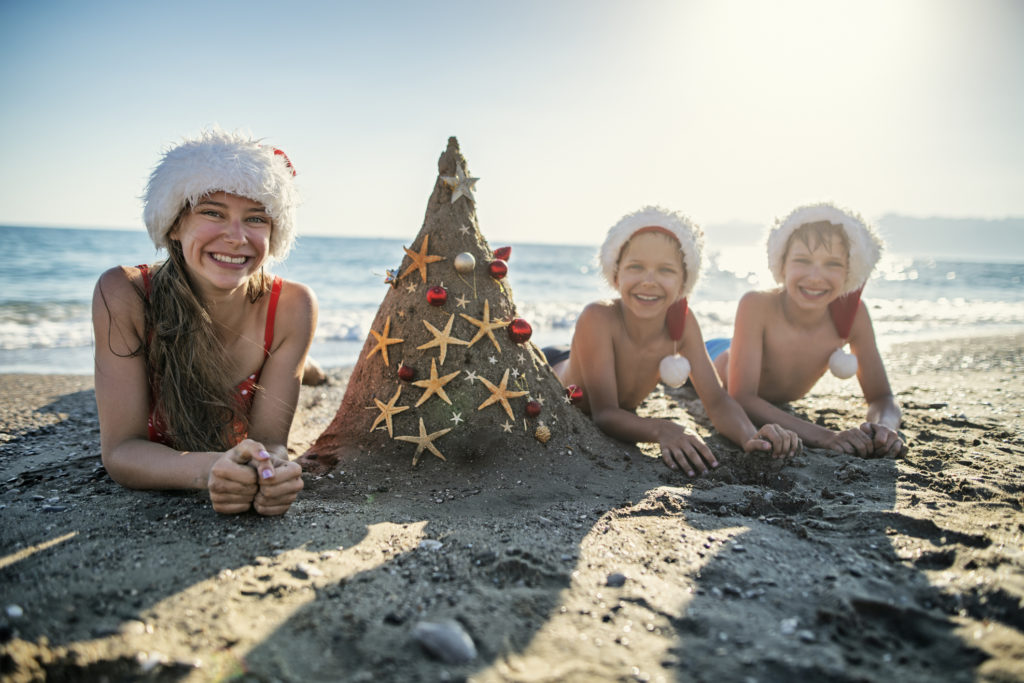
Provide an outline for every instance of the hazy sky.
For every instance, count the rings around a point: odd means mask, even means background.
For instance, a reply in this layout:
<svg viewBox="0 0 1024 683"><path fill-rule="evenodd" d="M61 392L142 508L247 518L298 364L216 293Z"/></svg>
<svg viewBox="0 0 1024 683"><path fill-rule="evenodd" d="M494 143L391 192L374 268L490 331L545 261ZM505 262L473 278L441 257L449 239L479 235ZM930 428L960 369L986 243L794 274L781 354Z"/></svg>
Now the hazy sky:
<svg viewBox="0 0 1024 683"><path fill-rule="evenodd" d="M831 199L873 218L887 212L991 218L1024 215L1024 2L984 0L730 1L583 0L400 2L81 2L0 0L0 224L141 228L140 196L147 176L165 146L211 125L244 130L286 150L298 169L301 194L300 233L412 237L418 231L448 135L457 135L477 184L477 211L488 239L596 243L619 216L650 202L677 208L704 225L735 220L765 223L802 202Z"/></svg>

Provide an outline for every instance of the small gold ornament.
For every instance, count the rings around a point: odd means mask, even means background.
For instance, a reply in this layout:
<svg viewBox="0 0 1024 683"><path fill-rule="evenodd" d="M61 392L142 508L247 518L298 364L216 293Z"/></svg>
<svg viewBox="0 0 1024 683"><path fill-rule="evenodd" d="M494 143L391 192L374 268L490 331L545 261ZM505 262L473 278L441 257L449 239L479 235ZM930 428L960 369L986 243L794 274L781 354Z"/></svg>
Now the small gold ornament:
<svg viewBox="0 0 1024 683"><path fill-rule="evenodd" d="M475 258L470 252L462 252L457 255L454 260L454 266L457 271L462 274L469 274L475 269Z"/></svg>
<svg viewBox="0 0 1024 683"><path fill-rule="evenodd" d="M535 431L534 436L540 443L545 444L548 442L551 436L551 431L546 425L542 424L537 427Z"/></svg>

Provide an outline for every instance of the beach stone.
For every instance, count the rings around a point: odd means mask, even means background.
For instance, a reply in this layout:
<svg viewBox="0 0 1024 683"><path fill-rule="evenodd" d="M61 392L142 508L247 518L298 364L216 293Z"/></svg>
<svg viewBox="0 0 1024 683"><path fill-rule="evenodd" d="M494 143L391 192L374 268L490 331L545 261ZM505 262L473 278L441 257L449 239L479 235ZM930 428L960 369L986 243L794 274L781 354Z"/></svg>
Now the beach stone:
<svg viewBox="0 0 1024 683"><path fill-rule="evenodd" d="M609 574L606 580L606 585L610 587L621 587L626 583L627 578L624 574L616 572L616 573Z"/></svg>
<svg viewBox="0 0 1024 683"><path fill-rule="evenodd" d="M412 637L426 650L433 656L448 664L458 664L467 663L476 658L477 654L476 646L469 635L457 621L448 619L440 622L419 621L412 630Z"/></svg>
<svg viewBox="0 0 1024 683"><path fill-rule="evenodd" d="M437 540L433 539L423 539L419 544L419 548L424 550L433 551L439 550L443 547L443 543Z"/></svg>

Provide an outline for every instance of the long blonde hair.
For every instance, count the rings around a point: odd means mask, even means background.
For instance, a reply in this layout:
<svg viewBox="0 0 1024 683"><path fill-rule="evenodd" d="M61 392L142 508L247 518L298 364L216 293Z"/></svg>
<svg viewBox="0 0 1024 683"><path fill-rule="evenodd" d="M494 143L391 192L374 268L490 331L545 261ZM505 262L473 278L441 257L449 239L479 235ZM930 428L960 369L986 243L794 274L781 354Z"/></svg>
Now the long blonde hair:
<svg viewBox="0 0 1024 683"><path fill-rule="evenodd" d="M195 451L226 450L235 444L248 429L248 416L238 398L223 346L217 336L213 320L189 278L180 241L171 239L168 245L169 258L153 267L150 291L145 303L145 358L156 410L163 419L167 437L176 448ZM250 278L246 288L249 301L253 303L270 290L271 280L261 269Z"/></svg>

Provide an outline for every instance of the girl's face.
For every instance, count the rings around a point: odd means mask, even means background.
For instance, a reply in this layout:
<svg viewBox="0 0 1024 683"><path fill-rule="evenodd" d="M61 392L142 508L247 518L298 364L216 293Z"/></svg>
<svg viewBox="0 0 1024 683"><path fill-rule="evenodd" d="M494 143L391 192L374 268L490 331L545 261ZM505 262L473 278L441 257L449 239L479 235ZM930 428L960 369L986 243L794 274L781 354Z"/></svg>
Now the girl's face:
<svg viewBox="0 0 1024 683"><path fill-rule="evenodd" d="M168 236L180 242L188 270L196 283L203 282L216 289L233 290L246 284L250 277L258 271L267 258L272 227L272 220L262 205L252 200L223 192L215 192L199 200L193 208L187 209L183 217Z"/></svg>
<svg viewBox="0 0 1024 683"><path fill-rule="evenodd" d="M686 275L678 243L669 236L654 232L649 232L636 235L630 239L623 251L616 275L616 284L624 304L628 310L643 318L664 316L669 306L681 297Z"/></svg>
<svg viewBox="0 0 1024 683"><path fill-rule="evenodd" d="M787 296L799 306L810 308L827 305L841 294L848 274L848 258L844 244L839 236L833 235L829 246L822 245L812 249L800 240L794 240L790 246L783 264L783 280Z"/></svg>

